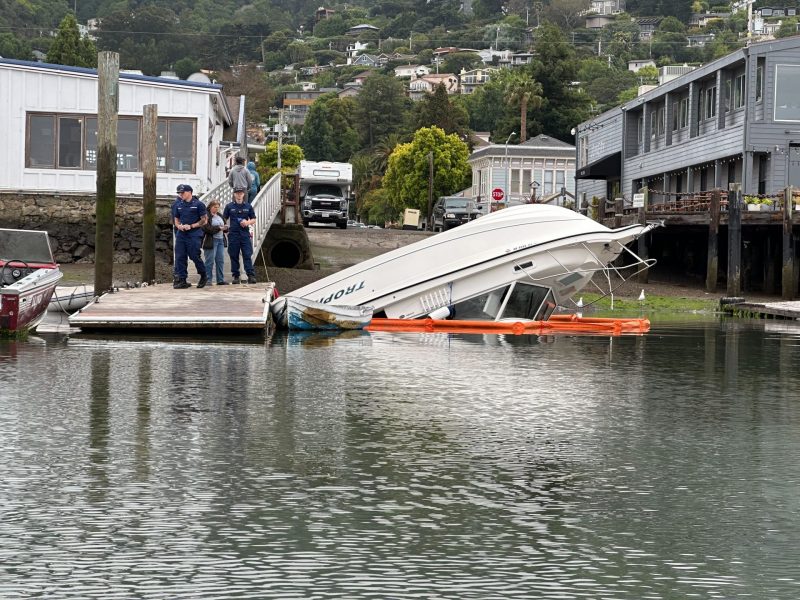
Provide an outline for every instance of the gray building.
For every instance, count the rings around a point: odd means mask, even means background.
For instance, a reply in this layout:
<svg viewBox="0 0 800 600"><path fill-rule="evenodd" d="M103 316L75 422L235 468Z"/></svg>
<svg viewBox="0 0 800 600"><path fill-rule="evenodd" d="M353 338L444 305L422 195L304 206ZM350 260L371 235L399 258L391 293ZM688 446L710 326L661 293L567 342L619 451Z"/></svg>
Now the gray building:
<svg viewBox="0 0 800 600"><path fill-rule="evenodd" d="M472 169L472 186L471 193L478 203L483 204L491 197L494 190L503 197L496 203L513 205L528 202L535 192L537 201L550 201L557 204L563 203L562 189L573 190L575 169L575 147L559 140L545 135L538 135L519 145L493 144L477 148L470 156L468 161Z"/></svg>
<svg viewBox="0 0 800 600"><path fill-rule="evenodd" d="M670 193L705 191L734 182L741 183L744 194L775 194L788 185L800 187L800 38L794 37L754 44L707 64L655 88L628 102L579 125L575 131L577 151L576 192L599 197L630 197L641 188Z"/></svg>

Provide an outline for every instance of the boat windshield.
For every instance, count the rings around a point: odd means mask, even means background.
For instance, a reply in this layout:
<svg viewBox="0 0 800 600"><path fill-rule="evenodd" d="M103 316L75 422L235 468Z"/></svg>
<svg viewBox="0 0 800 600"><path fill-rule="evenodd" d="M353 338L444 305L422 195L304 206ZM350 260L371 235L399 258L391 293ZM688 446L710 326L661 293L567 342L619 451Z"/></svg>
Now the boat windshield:
<svg viewBox="0 0 800 600"><path fill-rule="evenodd" d="M454 304L454 318L461 320L495 320L502 319L547 320L551 315L557 306L552 290L547 287L516 282L470 299Z"/></svg>
<svg viewBox="0 0 800 600"><path fill-rule="evenodd" d="M36 231L1 229L0 234L0 264L10 260L21 261L32 263L52 263L53 259L47 233L42 231Z"/></svg>

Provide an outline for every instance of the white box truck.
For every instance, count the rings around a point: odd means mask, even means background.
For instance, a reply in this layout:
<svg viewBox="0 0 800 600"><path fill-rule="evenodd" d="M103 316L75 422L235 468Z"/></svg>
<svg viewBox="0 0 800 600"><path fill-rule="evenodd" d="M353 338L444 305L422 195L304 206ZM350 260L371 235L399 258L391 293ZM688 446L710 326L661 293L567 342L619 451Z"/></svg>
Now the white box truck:
<svg viewBox="0 0 800 600"><path fill-rule="evenodd" d="M352 178L352 165L348 163L303 161L298 166L299 187L302 220L306 228L311 222L334 223L341 229L347 229L348 211L351 192Z"/></svg>

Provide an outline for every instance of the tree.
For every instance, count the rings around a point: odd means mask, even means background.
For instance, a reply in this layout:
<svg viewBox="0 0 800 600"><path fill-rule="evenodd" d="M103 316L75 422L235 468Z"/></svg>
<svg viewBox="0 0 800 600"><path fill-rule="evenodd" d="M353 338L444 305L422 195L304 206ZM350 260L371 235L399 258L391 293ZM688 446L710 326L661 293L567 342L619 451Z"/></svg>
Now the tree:
<svg viewBox="0 0 800 600"><path fill-rule="evenodd" d="M470 168L467 162L469 152L466 144L453 134L448 135L438 127L417 129L412 142L398 145L389 160L389 166L383 180L383 186L391 196L393 208L399 213L404 207L417 208L427 215L428 209L429 161L429 153L433 154L434 175L433 180L433 198L452 194L464 188L469 180Z"/></svg>
<svg viewBox="0 0 800 600"><path fill-rule="evenodd" d="M47 62L65 65L83 67L95 67L97 63L97 52L93 42L87 38L81 38L74 15L68 14L61 22L55 39L49 49L47 55Z"/></svg>
<svg viewBox="0 0 800 600"><path fill-rule="evenodd" d="M17 38L13 33L0 33L0 56L13 59L28 60L32 59L31 52L31 46L27 41Z"/></svg>
<svg viewBox="0 0 800 600"><path fill-rule="evenodd" d="M246 99L246 121L250 123L266 121L269 115L269 110L274 104L276 94L274 89L269 85L266 74L257 69L255 65L251 64L236 70L235 72L225 71L216 74L218 81L222 84L226 94L230 96L245 95Z"/></svg>
<svg viewBox="0 0 800 600"><path fill-rule="evenodd" d="M176 61L173 68L177 76L182 79L186 79L191 75L199 71L200 69L200 65L196 60L186 57Z"/></svg>
<svg viewBox="0 0 800 600"><path fill-rule="evenodd" d="M529 67L528 71L542 86L544 101L538 118L542 126L542 132L562 140L573 140L570 130L577 124L587 119L589 115L590 102L585 94L571 84L577 80L578 62L574 48L568 44L561 31L553 25L543 24L536 39L534 60Z"/></svg>
<svg viewBox="0 0 800 600"><path fill-rule="evenodd" d="M277 140L266 144L265 151L258 155L257 168L263 185L273 176L278 172L277 166L278 148ZM281 167L280 171L285 175L291 175L296 173L300 162L304 157L303 151L301 147L293 144L283 144L281 148ZM282 185L288 180L284 179Z"/></svg>
<svg viewBox="0 0 800 600"><path fill-rule="evenodd" d="M346 163L358 148L359 142L359 136L354 123L354 110L355 104L352 99L340 99L334 94L326 94L315 101L311 106L303 128L300 143L309 160L328 160Z"/></svg>
<svg viewBox="0 0 800 600"><path fill-rule="evenodd" d="M395 77L377 74L367 78L360 93L356 98L356 108L355 121L358 129L361 133L364 145L373 146L375 142L387 134L402 131L405 125L408 102L403 84Z"/></svg>
<svg viewBox="0 0 800 600"><path fill-rule="evenodd" d="M311 161L331 160L334 152L334 132L331 126L328 107L321 97L310 106L299 141L306 157Z"/></svg>
<svg viewBox="0 0 800 600"><path fill-rule="evenodd" d="M520 143L526 142L527 137L527 116L529 107L534 110L539 110L543 104L542 93L542 87L540 83L536 81L527 73L519 72L509 83L507 90L507 94L508 102L513 105L519 105L520 111L520 128L519 135Z"/></svg>
<svg viewBox="0 0 800 600"><path fill-rule="evenodd" d="M369 191L364 195L358 211L362 219L368 223L372 223L384 225L386 223L396 221L399 217L401 210L395 202L387 189L383 188L377 188Z"/></svg>
<svg viewBox="0 0 800 600"><path fill-rule="evenodd" d="M589 0L551 0L553 1L546 5L542 14L548 19L555 23L565 31L571 31L577 28L579 22L583 19L583 15L588 9L590 4Z"/></svg>
<svg viewBox="0 0 800 600"><path fill-rule="evenodd" d="M463 70L468 71L473 69L482 64L480 56L474 52L455 52L447 55L442 66L444 72L458 74Z"/></svg>
<svg viewBox="0 0 800 600"><path fill-rule="evenodd" d="M443 83L439 83L435 88L433 93L426 94L417 104L416 117L416 128L436 126L442 129L447 133L462 135L466 133L468 129L469 116L463 105L452 102Z"/></svg>
<svg viewBox="0 0 800 600"><path fill-rule="evenodd" d="M797 18L790 17L783 20L782 21L780 26L775 34L776 38L790 37L791 36L797 35L797 25L798 21Z"/></svg>

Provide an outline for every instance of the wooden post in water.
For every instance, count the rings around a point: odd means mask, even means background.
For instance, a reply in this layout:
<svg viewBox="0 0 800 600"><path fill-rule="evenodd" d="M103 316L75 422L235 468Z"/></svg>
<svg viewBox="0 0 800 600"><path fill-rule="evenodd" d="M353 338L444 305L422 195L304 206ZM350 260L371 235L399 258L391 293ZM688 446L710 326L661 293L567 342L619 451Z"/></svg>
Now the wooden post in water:
<svg viewBox="0 0 800 600"><path fill-rule="evenodd" d="M731 183L728 199L728 257L727 280L727 296L733 297L741 295L741 252L742 248L741 225L741 185L737 183Z"/></svg>
<svg viewBox="0 0 800 600"><path fill-rule="evenodd" d="M156 229L156 192L157 170L157 118L158 106L154 104L148 104L143 109L142 163L143 175L143 207L142 252L142 282L153 283L155 280L155 251Z"/></svg>
<svg viewBox="0 0 800 600"><path fill-rule="evenodd" d="M792 188L791 186L784 190L783 224L782 275L782 299L787 300L792 300L795 296L795 292L796 286L795 282L794 247L792 220L793 198Z"/></svg>
<svg viewBox="0 0 800 600"><path fill-rule="evenodd" d="M116 203L117 137L117 129L119 98L119 55L113 52L103 51L98 54L98 70L97 163L96 188L95 278L94 288L97 295L107 292L112 287L113 267L113 245Z"/></svg>
<svg viewBox="0 0 800 600"><path fill-rule="evenodd" d="M638 220L641 225L647 225L646 213L649 202L649 191L646 186L643 190L644 200L643 206L638 209ZM637 252L639 257L645 260L649 257L649 250L647 242L646 234L639 236L637 243ZM638 275L638 281L641 283L648 283L649 269L645 268Z"/></svg>
<svg viewBox="0 0 800 600"><path fill-rule="evenodd" d="M708 247L707 258L706 291L710 293L716 292L717 286L719 263L719 245L718 243L719 231L721 190L715 188L710 195L709 218Z"/></svg>

